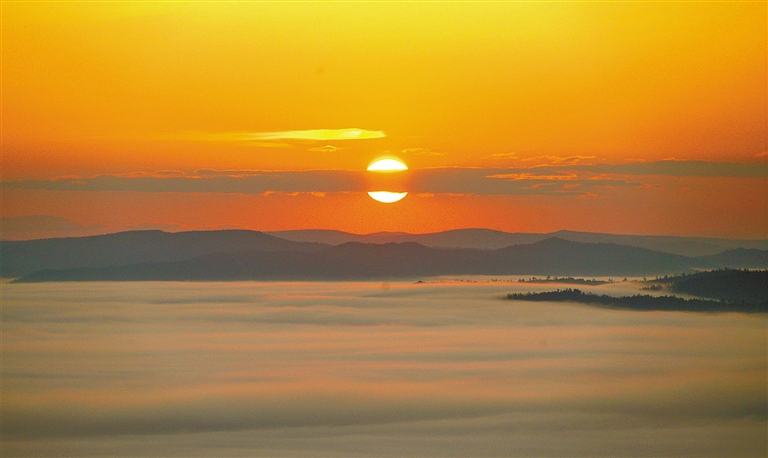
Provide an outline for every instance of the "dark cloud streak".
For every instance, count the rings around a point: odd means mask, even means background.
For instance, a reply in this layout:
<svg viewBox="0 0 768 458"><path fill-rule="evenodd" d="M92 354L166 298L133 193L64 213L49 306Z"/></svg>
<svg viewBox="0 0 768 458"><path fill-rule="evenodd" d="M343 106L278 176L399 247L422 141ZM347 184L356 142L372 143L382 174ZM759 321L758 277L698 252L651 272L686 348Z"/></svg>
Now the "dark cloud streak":
<svg viewBox="0 0 768 458"><path fill-rule="evenodd" d="M719 177L768 178L768 166L764 163L735 163L692 161L660 161L646 163L577 165L579 164L504 168L428 168L403 172L408 191L416 193L482 195L570 195L575 196L596 194L605 188L649 186L642 177ZM303 193L368 192L373 177L364 171L325 170L295 171L216 170L203 169L187 174L173 171L143 172L115 175L102 175L86 178L65 177L51 180L27 180L0 183L1 187L8 189L41 189L55 191L107 191L225 193L260 194L275 192Z"/></svg>

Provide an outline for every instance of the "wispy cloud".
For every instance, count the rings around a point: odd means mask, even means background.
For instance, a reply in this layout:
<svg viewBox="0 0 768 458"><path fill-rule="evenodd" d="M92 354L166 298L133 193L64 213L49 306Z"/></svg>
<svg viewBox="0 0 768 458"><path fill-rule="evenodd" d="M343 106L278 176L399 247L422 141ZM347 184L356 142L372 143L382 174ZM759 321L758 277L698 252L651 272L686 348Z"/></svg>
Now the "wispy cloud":
<svg viewBox="0 0 768 458"><path fill-rule="evenodd" d="M305 142L310 141L332 141L372 139L386 137L385 132L356 128L347 128L343 129L318 129L268 132L250 132L246 131L234 132L187 132L162 136L163 139L199 142L210 142L237 143L256 147L277 148L288 148L292 146L291 141ZM335 151L343 148L329 145L309 149L313 151L323 151L329 149Z"/></svg>
<svg viewBox="0 0 768 458"><path fill-rule="evenodd" d="M507 195L511 196L530 195L592 196L602 187L643 186L638 180L628 180L621 177L570 172L564 170L528 169L500 169L442 168L414 170L414 177L409 189L415 193L488 195Z"/></svg>
<svg viewBox="0 0 768 458"><path fill-rule="evenodd" d="M488 175L487 178L493 178L511 180L534 180L538 181L543 180L574 180L578 178L578 175L574 173L569 173L549 175L545 175L529 173L511 173L507 174Z"/></svg>
<svg viewBox="0 0 768 458"><path fill-rule="evenodd" d="M291 131L265 132L249 134L251 140L277 140L281 139L286 140L354 140L365 139L382 138L386 136L383 131L373 131L356 128L348 128L344 129L319 129Z"/></svg>
<svg viewBox="0 0 768 458"><path fill-rule="evenodd" d="M692 161L664 160L652 162L637 162L621 164L602 164L580 165L570 166L571 170L589 171L596 173L606 173L630 175L653 175L683 177L768 177L768 165L764 162L742 163L728 162Z"/></svg>
<svg viewBox="0 0 768 458"><path fill-rule="evenodd" d="M332 145L327 145L323 146L310 148L306 151L316 152L331 153L349 149L351 148L345 147L339 147Z"/></svg>
<svg viewBox="0 0 768 458"><path fill-rule="evenodd" d="M513 164L518 164L525 167L558 166L566 166L580 164L592 164L595 160L597 156L583 156L579 155L567 156L555 156L549 155L529 157L520 157L516 152L510 152L506 153L495 153L486 157L493 160L511 160Z"/></svg>
<svg viewBox="0 0 768 458"><path fill-rule="evenodd" d="M551 156L547 155L547 156L532 157L519 159L523 162L536 162L538 166L567 166L579 164L591 164L597 156L581 156L577 155L564 157L560 156Z"/></svg>
<svg viewBox="0 0 768 458"><path fill-rule="evenodd" d="M768 165L765 161L743 162L724 162L668 159L650 162L637 162L615 163L595 162L596 156L571 156L567 157L551 156L544 156L525 158L516 158L512 152L509 156L502 154L491 155L494 158L514 158L518 160L508 173L523 173L527 172L541 174L551 173L556 174L572 172L585 172L599 174L661 176L677 177L768 177Z"/></svg>
<svg viewBox="0 0 768 458"><path fill-rule="evenodd" d="M517 154L513 152L509 152L511 153L495 153L490 155L489 158L494 159L508 159L517 158Z"/></svg>
<svg viewBox="0 0 768 458"><path fill-rule="evenodd" d="M410 155L425 156L443 156L447 153L437 151L427 148L407 148L402 150L402 154Z"/></svg>

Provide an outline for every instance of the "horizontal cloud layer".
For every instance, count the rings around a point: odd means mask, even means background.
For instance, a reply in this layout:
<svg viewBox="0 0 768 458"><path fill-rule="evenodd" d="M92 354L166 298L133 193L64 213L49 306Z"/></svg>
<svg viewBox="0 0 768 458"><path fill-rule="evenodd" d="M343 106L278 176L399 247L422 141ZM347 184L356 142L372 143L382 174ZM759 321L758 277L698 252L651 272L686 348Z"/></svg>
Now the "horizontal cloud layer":
<svg viewBox="0 0 768 458"><path fill-rule="evenodd" d="M596 173L604 173L634 175L655 175L685 177L768 177L768 162L741 163L727 162L665 160L653 162L638 162L622 164L608 164L576 165L567 168L572 170L589 171Z"/></svg>
<svg viewBox="0 0 768 458"><path fill-rule="evenodd" d="M285 171L277 172L238 170L232 171L199 170L192 174L168 175L159 175L155 173L147 173L124 175L101 175L85 179L69 178L50 180L34 180L1 183L3 187L10 188L60 190L98 191L182 192L208 192L258 194L269 192L343 192L364 190L364 173L341 171Z"/></svg>
<svg viewBox="0 0 768 458"><path fill-rule="evenodd" d="M409 192L431 194L495 195L595 195L605 192L606 188L651 186L644 177L658 176L677 177L734 177L753 178L766 177L766 164L718 163L695 161L662 161L649 163L548 166L505 168L433 168L412 170L399 177L398 185ZM299 193L368 192L374 178L364 171L332 170L289 171L223 170L203 169L190 173L176 171L140 172L127 174L101 175L87 178L69 177L47 180L29 180L0 183L3 188L93 191L191 192L205 192L259 194L274 192Z"/></svg>
<svg viewBox="0 0 768 458"><path fill-rule="evenodd" d="M85 455L82 444L111 439L115 443L186 439L209 445L215 436L226 446L248 447L233 455L298 455L303 443L308 451L331 439L337 447L342 437L358 437L358 453L372 455L381 450L379 440L407 447L389 449L392 455L414 455L419 444L437 447L423 454L446 456L457 446L468 455L542 454L625 455L634 456L674 450L680 455L765 455L766 376L764 318L734 314L665 313L617 311L578 305L500 301L499 295L542 287L518 282L461 283L441 282L421 284L331 283L199 283L139 283L4 285L4 451L11 455L27 455L43 442L56 451L55 441L75 441L71 455ZM585 288L598 292L633 294L639 285L620 283ZM164 455L162 448L146 454ZM262 440L244 439L240 432ZM613 449L601 448L608 439Z"/></svg>

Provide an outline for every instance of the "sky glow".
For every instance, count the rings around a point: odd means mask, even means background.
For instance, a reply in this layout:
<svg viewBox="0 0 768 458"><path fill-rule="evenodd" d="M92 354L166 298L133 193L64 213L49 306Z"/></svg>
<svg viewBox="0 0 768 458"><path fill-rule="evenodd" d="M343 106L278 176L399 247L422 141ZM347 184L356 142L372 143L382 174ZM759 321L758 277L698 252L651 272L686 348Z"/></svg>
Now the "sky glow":
<svg viewBox="0 0 768 458"><path fill-rule="evenodd" d="M768 38L766 2L384 2L380 3L200 2L4 2L2 19L3 45L2 189L0 217L53 216L81 226L116 231L131 227L238 227L257 230L324 229L364 232L413 230L427 232L466 227L483 227L514 232L569 230L753 238L766 237L768 169ZM409 169L395 189L364 173L374 159L398 155ZM411 193L393 216L365 194L374 188ZM206 208L190 215L179 208Z"/></svg>
<svg viewBox="0 0 768 458"><path fill-rule="evenodd" d="M2 456L591 456L768 456L768 346L765 314L617 310L585 304L502 300L508 294L573 287L605 295L668 294L632 280L604 283L557 279L544 285L512 278L410 278L399 283L389 276L437 265L486 272L512 251L527 270L537 262L528 247L562 265L558 240L504 252L500 244L560 231L579 231L582 239L607 239L591 233L632 234L652 248L671 246L708 253L743 243L644 235L753 239L745 247L765 247L768 232L768 1L24 1L1 1L0 232L7 258L36 245L54 265L69 262L46 248L58 244L84 265L120 249L130 261L139 250L153 261L113 267L128 273L198 273L198 261L239 281L65 282L17 283L0 278ZM156 234L164 245L141 242L126 250L119 242L147 234L117 234L112 249L99 237L80 240L94 251L75 254L72 241L8 242L154 230L170 232L222 230L222 240L252 239L277 252L224 253L221 242L204 242L191 261L156 262L157 252L184 253L169 234ZM409 243L381 247L357 244L363 240L445 240L445 247L471 239L475 248L495 245L492 253L438 251ZM296 230L305 236L348 242L337 248L275 240L268 234ZM302 281L248 281L268 258L270 271ZM379 281L304 281L309 278L363 278L367 271Z"/></svg>

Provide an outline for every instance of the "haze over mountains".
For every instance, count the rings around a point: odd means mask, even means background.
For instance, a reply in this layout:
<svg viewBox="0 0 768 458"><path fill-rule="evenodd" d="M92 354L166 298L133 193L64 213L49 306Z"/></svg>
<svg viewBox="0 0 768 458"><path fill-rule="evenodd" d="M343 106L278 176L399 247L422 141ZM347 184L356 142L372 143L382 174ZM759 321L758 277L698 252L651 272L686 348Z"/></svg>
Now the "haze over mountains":
<svg viewBox="0 0 768 458"><path fill-rule="evenodd" d="M611 243L583 243L552 237L530 243L522 243L497 249L457 248L435 248L414 242L361 243L349 242L336 245L288 240L255 231L228 230L172 233L157 231L136 231L90 237L3 242L2 276L21 277L20 281L151 280L328 280L423 277L445 275L546 275L635 276L676 273L699 268L768 268L768 251L740 248L713 255L694 257ZM422 235L427 242L448 241L470 243L474 233L476 245L489 244L487 235L496 231L468 230ZM507 234L514 236L542 236L538 234ZM334 238L343 233L323 233Z"/></svg>
<svg viewBox="0 0 768 458"><path fill-rule="evenodd" d="M315 251L328 247L323 244L288 241L259 232L240 230L177 232L170 233L157 230L132 231L96 236L2 242L2 261L0 265L0 275L7 277L18 277L41 269L63 269L77 267L99 267L151 262L175 261L212 253L254 251Z"/></svg>
<svg viewBox="0 0 768 458"><path fill-rule="evenodd" d="M382 232L362 235L332 230L300 230L269 232L267 234L293 241L324 243L334 245L349 242L372 243L389 243L416 242L426 246L437 248L456 248L497 249L519 244L530 244L554 237L577 242L592 243L611 243L634 246L664 252L689 256L699 256L717 254L729 249L738 248L768 250L768 240L738 240L717 238L633 235L579 232L563 230L549 233L512 233L480 228L469 228L434 233L416 234L397 232Z"/></svg>
<svg viewBox="0 0 768 458"><path fill-rule="evenodd" d="M415 242L434 248L458 248L497 249L517 244L528 244L554 237L573 241L591 243L616 243L689 256L697 256L717 254L725 250L737 248L768 250L768 239L734 239L694 237L631 235L567 231L563 230L547 233L513 233L481 228L467 228L434 233L414 234L399 232L382 232L366 234L356 234L333 230L296 230L269 232L263 232L285 240L336 245L352 241L364 243ZM24 241L49 238L81 237L112 234L117 232L99 224L82 225L74 221L59 217L46 215L0 217L0 240L11 241ZM207 227L193 230L170 224L146 223L124 228L120 232L158 230L172 233L235 230L242 229L237 227Z"/></svg>

